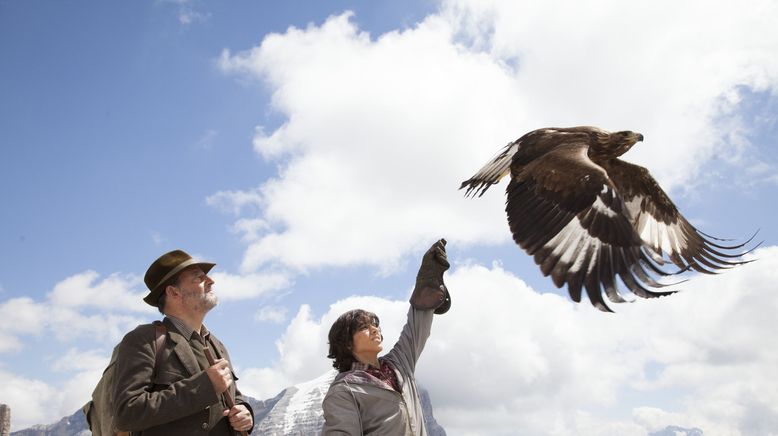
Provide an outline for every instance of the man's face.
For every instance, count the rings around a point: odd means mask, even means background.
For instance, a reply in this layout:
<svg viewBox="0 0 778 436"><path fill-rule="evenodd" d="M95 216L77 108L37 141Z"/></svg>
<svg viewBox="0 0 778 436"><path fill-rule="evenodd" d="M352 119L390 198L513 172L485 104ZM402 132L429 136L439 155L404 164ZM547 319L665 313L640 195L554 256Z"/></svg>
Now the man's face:
<svg viewBox="0 0 778 436"><path fill-rule="evenodd" d="M186 269L180 274L177 285L181 291L184 307L199 313L205 313L217 305L218 301L217 297L212 291L213 280L197 266L193 266Z"/></svg>

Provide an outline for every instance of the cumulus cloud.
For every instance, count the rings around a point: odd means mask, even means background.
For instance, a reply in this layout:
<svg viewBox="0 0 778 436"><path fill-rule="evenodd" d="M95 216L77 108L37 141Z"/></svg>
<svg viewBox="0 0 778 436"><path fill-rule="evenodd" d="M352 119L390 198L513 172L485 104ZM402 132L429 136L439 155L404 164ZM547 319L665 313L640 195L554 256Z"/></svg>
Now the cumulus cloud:
<svg viewBox="0 0 778 436"><path fill-rule="evenodd" d="M253 146L265 159L278 162L279 173L256 189L230 193L237 211L241 195L254 198L261 211L247 214L263 227L250 227L242 268L246 273L277 264L299 271L320 267L368 264L391 273L408 252L421 250L419 243L441 233L459 244L493 244L507 241L499 187L477 200L465 200L455 188L488 160L501 146L529 130L542 126L593 124L614 130L631 129L642 132L647 139L626 158L648 166L669 191L696 179L714 156L726 156L732 165L753 164L736 158L751 146L738 112L742 91L773 91L778 80L778 34L768 16L776 15L776 3L762 0L746 9L723 2L624 4L616 2L511 2L455 0L442 2L440 10L409 29L373 36L359 29L349 13L331 17L320 25L267 35L259 46L235 54L225 49L219 61L224 72L262 80L272 89L272 106L287 119L275 129L257 126Z"/></svg>
<svg viewBox="0 0 778 436"><path fill-rule="evenodd" d="M23 336L35 336L48 335L62 342L68 342L81 338L87 338L98 341L115 342L130 328L142 322L145 314L154 313L154 309L138 302L146 292L137 291L139 280L131 276L113 274L101 279L99 274L94 271L85 271L66 278L55 285L41 302L28 297L14 298L0 302L0 352L18 352L24 348ZM100 325L101 329L94 329L95 325Z"/></svg>
<svg viewBox="0 0 778 436"><path fill-rule="evenodd" d="M8 299L0 305L0 331L7 334L19 333L34 334L38 334L46 324L46 311L44 307L37 305L33 299L26 297Z"/></svg>
<svg viewBox="0 0 778 436"><path fill-rule="evenodd" d="M20 429L35 424L46 422L50 422L55 415L52 410L59 411L62 395L60 390L41 381L15 375L0 368L0 396L5 404L9 404L12 412L12 424L15 429Z"/></svg>
<svg viewBox="0 0 778 436"><path fill-rule="evenodd" d="M262 322L270 322L280 324L286 321L287 312L287 308L280 306L263 306L255 315L255 320Z"/></svg>
<svg viewBox="0 0 778 436"><path fill-rule="evenodd" d="M99 274L95 271L90 270L68 277L55 285L47 297L54 306L75 308L80 307L90 307L104 309L113 309L117 307L121 307L131 311L147 312L149 310L138 303L147 292L134 290L141 284L139 278L127 275L112 274L98 282Z"/></svg>
<svg viewBox="0 0 778 436"><path fill-rule="evenodd" d="M266 297L277 294L280 291L289 288L293 282L289 275L281 272L267 272L242 275L237 275L226 273L214 273L211 275L215 282L214 287L220 300L225 301L240 300L261 297Z"/></svg>
<svg viewBox="0 0 778 436"><path fill-rule="evenodd" d="M226 212L230 212L236 215L240 214L244 208L259 208L262 204L262 197L258 192L252 191L220 191L206 198L206 204Z"/></svg>
<svg viewBox="0 0 778 436"><path fill-rule="evenodd" d="M644 435L671 425L700 428L707 434L767 434L778 418L777 349L765 345L778 333L773 317L778 305L778 297L763 284L778 281L778 246L756 251L758 261L714 277L696 277L685 285L684 291L670 297L617 306L617 314L604 314L586 304L575 305L565 296L554 293L540 294L499 266L466 265L455 269L446 279L455 301L452 311L435 319L432 335L416 370L419 381L430 390L437 418L451 434L531 434ZM332 322L344 311L359 307L379 313L385 336L385 352L397 340L407 309L407 302L357 296L336 302L321 316L315 316L308 306L303 305L276 344L279 355L273 366L244 371L241 388L261 398L273 396L283 387L314 378L331 368L327 355L326 335Z"/></svg>
<svg viewBox="0 0 778 436"><path fill-rule="evenodd" d="M268 36L260 48L235 56L225 53L221 63L226 70L265 75L277 90L273 96L274 105L291 119L268 137L261 133L255 138L256 149L269 159L293 157L283 165L279 178L268 181L259 188L264 201L263 218L277 230L266 233L249 247L242 266L248 271L277 260L298 270L321 265L341 266L356 263L379 264L391 270L403 254L433 233L456 234L460 241L486 240L492 242L505 241L500 214L482 212L483 208L472 208L453 187L463 175L474 170L478 164L461 159L461 154L472 155L476 147L461 148L462 141L477 145L485 141L475 133L500 128L507 134L507 115L498 115L499 123L490 117L494 112L474 113L468 107L489 107L499 100L502 106L515 106L502 92L511 82L503 69L480 54L463 53L447 41L443 22L409 33L390 32L374 42L350 23L348 14L328 20L322 27ZM488 156L513 133L488 138ZM499 211L502 199L497 196L483 201ZM381 246L383 251L365 250L367 246ZM468 90L479 85L481 93ZM482 222L484 226L472 226L471 222Z"/></svg>
<svg viewBox="0 0 778 436"><path fill-rule="evenodd" d="M233 233L240 234L242 235L242 239L247 242L251 242L257 240L263 232L269 229L269 225L264 220L256 218L241 218L233 224L231 229Z"/></svg>
<svg viewBox="0 0 778 436"><path fill-rule="evenodd" d="M0 398L12 409L12 431L38 424L49 424L55 422L64 416L69 416L82 407L91 394L111 356L100 351L71 348L65 355L55 361L53 365L53 370L68 372L69 376L65 382L59 385L52 385L41 380L18 375L0 368Z"/></svg>
<svg viewBox="0 0 778 436"><path fill-rule="evenodd" d="M35 346L29 337L45 338L52 353L61 344L71 345L62 356L51 362L51 371L68 374L65 381L56 385L45 382L45 376L39 379L12 373L0 366L0 398L12 408L14 429L25 428L35 424L51 423L79 409L89 397L110 357L105 353L129 330L142 322L145 314L154 310L139 303L142 292L138 292L139 279L129 275L113 274L103 278L95 271L85 271L66 278L56 284L43 300L38 301L28 297L13 298L0 302L0 353L10 356ZM80 339L86 339L92 344L104 344L108 350L80 350L71 344Z"/></svg>
<svg viewBox="0 0 778 436"><path fill-rule="evenodd" d="M109 359L106 353L130 329L143 322L146 313L152 313L153 309L139 303L142 292L138 291L139 279L128 275L114 274L102 278L95 271L85 271L66 278L55 285L43 300L38 301L28 297L14 298L0 302L0 352L9 356L36 346L30 337L52 339L48 344L53 353L60 344L70 345L69 349L59 358L51 362L51 371L67 374L66 381L55 384L48 383L45 376L38 379L11 373L0 367L0 398L12 408L14 429L25 428L35 424L51 423L78 410L90 395ZM106 349L83 351L72 345L79 339L86 339L93 345L105 345Z"/></svg>

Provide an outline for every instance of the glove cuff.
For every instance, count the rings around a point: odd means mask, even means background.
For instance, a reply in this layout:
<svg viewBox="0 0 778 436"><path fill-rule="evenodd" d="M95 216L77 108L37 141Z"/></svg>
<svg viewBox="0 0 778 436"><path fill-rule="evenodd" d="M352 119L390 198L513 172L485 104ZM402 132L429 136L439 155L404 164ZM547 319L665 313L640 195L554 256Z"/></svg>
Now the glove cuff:
<svg viewBox="0 0 778 436"><path fill-rule="evenodd" d="M424 284L418 282L410 299L410 303L415 309L422 310L433 310L437 314L441 314L445 313L450 309L451 303L451 298L447 288L443 285L436 286L433 284Z"/></svg>

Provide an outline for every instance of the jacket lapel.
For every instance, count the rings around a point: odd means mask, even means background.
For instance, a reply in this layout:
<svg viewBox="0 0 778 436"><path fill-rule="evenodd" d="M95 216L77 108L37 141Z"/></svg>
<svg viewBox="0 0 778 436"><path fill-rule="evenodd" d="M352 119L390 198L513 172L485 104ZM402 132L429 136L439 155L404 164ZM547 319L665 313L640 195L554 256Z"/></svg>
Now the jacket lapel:
<svg viewBox="0 0 778 436"><path fill-rule="evenodd" d="M173 350L185 368L189 373L190 376L194 375L200 372L200 368L186 338L178 332L178 331L172 323L166 320L165 324L168 328L168 337L171 343L173 343Z"/></svg>

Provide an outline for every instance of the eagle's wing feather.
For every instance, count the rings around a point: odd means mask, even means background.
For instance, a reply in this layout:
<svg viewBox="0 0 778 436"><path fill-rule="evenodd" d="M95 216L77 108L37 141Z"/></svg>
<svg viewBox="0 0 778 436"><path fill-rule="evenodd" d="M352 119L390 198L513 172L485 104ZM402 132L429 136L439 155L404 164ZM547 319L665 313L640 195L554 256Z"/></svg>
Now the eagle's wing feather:
<svg viewBox="0 0 778 436"><path fill-rule="evenodd" d="M744 253L730 253L741 248L751 240L735 245L725 245L712 242L720 239L710 237L700 232L688 222L650 174L646 168L616 159L609 162L605 167L609 177L617 187L632 220L632 226L648 248L656 255L651 258L661 264L664 255L684 272L690 268L703 273L714 273L718 270L725 269L748 262L727 260L740 257Z"/></svg>
<svg viewBox="0 0 778 436"><path fill-rule="evenodd" d="M592 162L587 156L588 143L580 141L564 142L524 165L520 148L511 168L512 178L508 186L506 208L510 228L516 243L532 256L544 275L550 276L557 288L567 284L571 299L579 302L584 288L592 304L603 310L609 310L603 299L603 293L613 302L625 302L618 292L617 275L637 295L649 297L668 294L645 289L639 282L656 283L640 265L651 261L641 250L641 240L635 232L619 195L603 168Z"/></svg>
<svg viewBox="0 0 778 436"><path fill-rule="evenodd" d="M509 173L512 158L518 149L521 139L508 144L494 157L472 177L462 183L459 190L467 186L465 196L481 196L491 185L496 184L506 175Z"/></svg>
<svg viewBox="0 0 778 436"><path fill-rule="evenodd" d="M543 154L556 146L559 139L569 135L566 131L571 129L549 128L533 130L505 146L483 167L470 178L462 182L459 189L467 188L465 196L481 196L488 188L497 183L505 176L509 174L512 164L516 159L528 161Z"/></svg>

